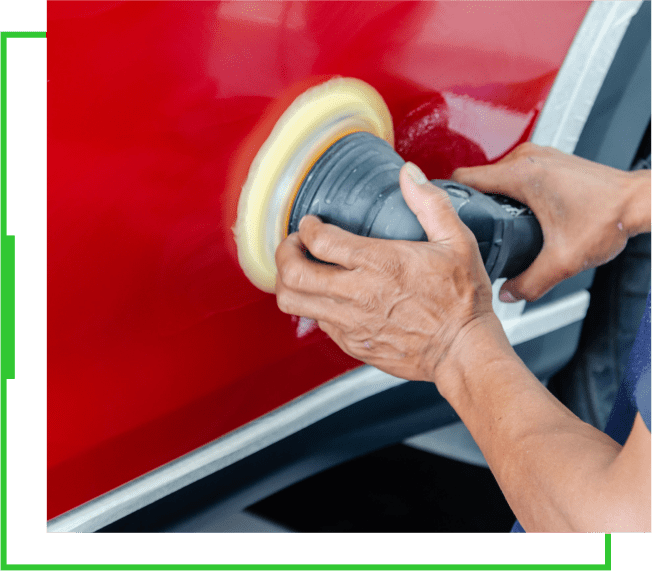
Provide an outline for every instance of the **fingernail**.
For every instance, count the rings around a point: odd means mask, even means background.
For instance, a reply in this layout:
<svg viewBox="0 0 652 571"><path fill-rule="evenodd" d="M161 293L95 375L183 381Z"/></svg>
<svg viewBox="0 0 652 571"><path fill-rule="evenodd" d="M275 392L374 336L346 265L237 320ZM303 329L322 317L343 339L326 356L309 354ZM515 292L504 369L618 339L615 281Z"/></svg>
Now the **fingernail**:
<svg viewBox="0 0 652 571"><path fill-rule="evenodd" d="M306 218L306 216L303 216L300 221L299 224L299 229L300 229Z"/></svg>
<svg viewBox="0 0 652 571"><path fill-rule="evenodd" d="M406 162L406 169L408 174L414 183L418 185L421 185L427 182L427 178L418 166L411 162Z"/></svg>
<svg viewBox="0 0 652 571"><path fill-rule="evenodd" d="M499 300L502 302L509 303L513 303L517 301L510 291L506 290L502 290L499 294Z"/></svg>

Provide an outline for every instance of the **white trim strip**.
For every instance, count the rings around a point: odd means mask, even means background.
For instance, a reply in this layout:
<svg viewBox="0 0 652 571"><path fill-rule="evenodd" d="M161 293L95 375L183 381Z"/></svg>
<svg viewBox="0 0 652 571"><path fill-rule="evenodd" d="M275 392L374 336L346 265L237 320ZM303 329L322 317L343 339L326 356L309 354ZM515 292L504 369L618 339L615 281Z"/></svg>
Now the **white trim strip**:
<svg viewBox="0 0 652 571"><path fill-rule="evenodd" d="M522 314L518 318L502 320L502 325L509 340L512 345L517 345L554 331L571 324L584 319L589 305L590 295L588 291L582 290L556 301L552 302Z"/></svg>
<svg viewBox="0 0 652 571"><path fill-rule="evenodd" d="M541 114L532 137L532 142L541 145L552 146L566 153L573 153L590 112L632 17L637 13L641 4L639 0L618 2L608 1L593 2L589 9L562 65Z"/></svg>
<svg viewBox="0 0 652 571"><path fill-rule="evenodd" d="M47 525L48 532L86 532L95 531L204 477L228 466L360 400L406 382L366 365L329 382L252 422L159 468L154 470L49 521Z"/></svg>

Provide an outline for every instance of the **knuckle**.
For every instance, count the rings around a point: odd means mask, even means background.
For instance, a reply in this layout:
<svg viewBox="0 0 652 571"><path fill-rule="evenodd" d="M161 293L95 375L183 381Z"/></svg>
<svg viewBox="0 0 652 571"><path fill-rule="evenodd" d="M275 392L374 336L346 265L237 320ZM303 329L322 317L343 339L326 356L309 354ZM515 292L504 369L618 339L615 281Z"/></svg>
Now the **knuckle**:
<svg viewBox="0 0 652 571"><path fill-rule="evenodd" d="M300 219L298 233L300 240L304 243L310 242L317 234L315 226L313 217L310 215L305 215Z"/></svg>
<svg viewBox="0 0 652 571"><path fill-rule="evenodd" d="M472 231L464 224L460 223L458 226L461 238L465 243L467 247L465 251L469 254L473 251L475 246L477 245L477 241Z"/></svg>
<svg viewBox="0 0 652 571"><path fill-rule="evenodd" d="M294 289L299 289L301 285L303 274L300 268L294 266L291 267L287 276L287 282L288 286Z"/></svg>
<svg viewBox="0 0 652 571"><path fill-rule="evenodd" d="M303 271L296 262L288 262L281 267L279 273L282 281L287 287L296 289L301 285Z"/></svg>
<svg viewBox="0 0 652 571"><path fill-rule="evenodd" d="M378 310L380 305L379 301L377 297L374 293L367 291L361 291L357 300L359 305L363 312L368 313L372 313Z"/></svg>
<svg viewBox="0 0 652 571"><path fill-rule="evenodd" d="M274 255L276 266L280 274L287 262L286 260L291 260L300 250L300 243L297 235L293 234L284 239L277 247Z"/></svg>
<svg viewBox="0 0 652 571"><path fill-rule="evenodd" d="M396 278L401 281L405 273L404 265L402 261L399 257L392 254L382 257L380 264L380 271L384 274Z"/></svg>
<svg viewBox="0 0 652 571"><path fill-rule="evenodd" d="M383 276L391 277L395 277L403 273L403 263L400 256L401 245L395 245L386 241L373 242L372 245L358 255L371 270Z"/></svg>
<svg viewBox="0 0 652 571"><path fill-rule="evenodd" d="M290 305L289 294L286 289L280 289L277 295L277 305L280 311L284 313L290 313Z"/></svg>
<svg viewBox="0 0 652 571"><path fill-rule="evenodd" d="M356 266L361 267L365 266L368 259L368 254L365 248L358 245L350 248L348 255L348 259L350 263Z"/></svg>
<svg viewBox="0 0 652 571"><path fill-rule="evenodd" d="M287 238L281 242L277 248L275 252L275 262L280 274L281 269L283 265L282 262L285 255L285 251L287 247Z"/></svg>
<svg viewBox="0 0 652 571"><path fill-rule="evenodd" d="M281 261L280 256L277 251L277 266L278 278L282 283L286 283L286 277L288 270L288 263Z"/></svg>
<svg viewBox="0 0 652 571"><path fill-rule="evenodd" d="M479 254L479 250L478 243L473 233L465 224L461 223L458 228L456 238L457 245L455 249L459 261L463 265L469 266L476 258L476 254Z"/></svg>
<svg viewBox="0 0 652 571"><path fill-rule="evenodd" d="M314 235L309 246L310 250L312 254L318 258L322 258L327 257L331 247L329 239L323 235Z"/></svg>
<svg viewBox="0 0 652 571"><path fill-rule="evenodd" d="M299 232L302 242L308 246L313 246L315 240L318 235L317 228L311 223L311 219L307 218L302 225Z"/></svg>

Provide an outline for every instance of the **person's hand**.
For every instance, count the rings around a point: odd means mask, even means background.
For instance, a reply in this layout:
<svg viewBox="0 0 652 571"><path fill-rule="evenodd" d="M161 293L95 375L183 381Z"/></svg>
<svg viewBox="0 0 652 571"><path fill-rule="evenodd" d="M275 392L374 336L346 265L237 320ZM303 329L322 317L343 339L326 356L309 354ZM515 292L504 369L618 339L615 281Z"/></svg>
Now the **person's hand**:
<svg viewBox="0 0 652 571"><path fill-rule="evenodd" d="M522 299L531 301L539 298L559 282L582 271L608 262L623 250L629 237L650 230L650 171L632 173L618 170L549 148L526 142L495 164L491 165L457 169L452 176L454 180L481 191L509 196L529 206L541 224L544 240L542 251L527 270L504 284L499 297L503 301L510 302Z"/></svg>
<svg viewBox="0 0 652 571"><path fill-rule="evenodd" d="M477 328L485 326L502 331L491 306L491 285L473 235L460 220L445 192L429 183L418 169L409 163L401 169L400 182L404 198L427 233L428 243L364 238L322 222L315 216L306 216L300 223L299 232L291 234L279 246L276 253L278 272L276 290L278 306L284 312L317 320L320 327L348 354L395 376L412 380L434 380L435 372L449 354L454 353L470 331L475 330L472 337L477 337ZM315 257L330 264L310 261L304 253L306 248Z"/></svg>

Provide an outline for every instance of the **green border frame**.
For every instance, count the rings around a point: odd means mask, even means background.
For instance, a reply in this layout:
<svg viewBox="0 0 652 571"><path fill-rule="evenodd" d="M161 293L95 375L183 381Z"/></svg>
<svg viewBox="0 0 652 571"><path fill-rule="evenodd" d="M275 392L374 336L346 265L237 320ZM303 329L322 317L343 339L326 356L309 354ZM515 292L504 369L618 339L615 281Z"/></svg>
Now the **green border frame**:
<svg viewBox="0 0 652 571"><path fill-rule="evenodd" d="M206 534L176 534L170 537L151 534L44 534L43 526L45 499L45 319L45 116L33 109L44 106L45 32L5 32L0 32L0 244L0 320L0 366L7 380L7 391L1 390L1 407L7 421L0 450L0 535L8 540L0 542L0 569L16 566L36 567L75 563L94 569L98 563L157 566L163 563L234 564L245 561L256 565L268 562L301 564L306 567L320 563L362 566L409 563L444 569L476 568L501 569L507 564L519 569L582 569L587 570L628 569L649 559L651 537L639 535L610 535L432 534L252 534L221 536ZM2 3L0 7L0 29L44 29L44 2Z"/></svg>

